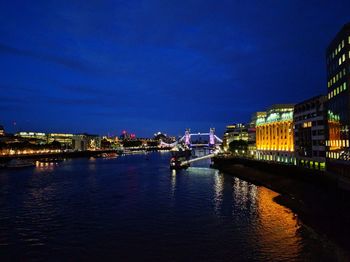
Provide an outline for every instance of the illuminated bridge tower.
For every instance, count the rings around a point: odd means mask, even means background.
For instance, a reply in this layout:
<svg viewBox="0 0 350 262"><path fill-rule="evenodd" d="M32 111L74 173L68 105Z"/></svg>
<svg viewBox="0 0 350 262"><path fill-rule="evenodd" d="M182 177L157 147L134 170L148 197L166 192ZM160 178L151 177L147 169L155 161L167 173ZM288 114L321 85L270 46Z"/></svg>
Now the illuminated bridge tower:
<svg viewBox="0 0 350 262"><path fill-rule="evenodd" d="M209 137L209 146L211 147L215 146L215 128L210 128Z"/></svg>
<svg viewBox="0 0 350 262"><path fill-rule="evenodd" d="M188 147L189 146L191 145L190 134L190 129L186 129L185 134L185 143Z"/></svg>

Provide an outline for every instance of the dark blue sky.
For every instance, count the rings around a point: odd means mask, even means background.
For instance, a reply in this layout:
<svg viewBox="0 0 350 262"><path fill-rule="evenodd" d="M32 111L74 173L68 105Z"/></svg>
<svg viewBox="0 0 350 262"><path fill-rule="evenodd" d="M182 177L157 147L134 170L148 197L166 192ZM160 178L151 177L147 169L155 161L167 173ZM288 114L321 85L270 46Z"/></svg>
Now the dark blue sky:
<svg viewBox="0 0 350 262"><path fill-rule="evenodd" d="M64 132L85 132L103 134L116 134L125 129L140 136L149 136L159 130L176 135L184 133L184 128L189 127L194 131L206 131L213 125L221 135L226 124L249 121L252 112L264 109L274 103L293 103L326 92L325 50L329 42L344 23L349 22L350 1L259 1L159 0L97 1L1 1L0 8L0 123L13 133L13 121L17 122L17 130Z"/></svg>

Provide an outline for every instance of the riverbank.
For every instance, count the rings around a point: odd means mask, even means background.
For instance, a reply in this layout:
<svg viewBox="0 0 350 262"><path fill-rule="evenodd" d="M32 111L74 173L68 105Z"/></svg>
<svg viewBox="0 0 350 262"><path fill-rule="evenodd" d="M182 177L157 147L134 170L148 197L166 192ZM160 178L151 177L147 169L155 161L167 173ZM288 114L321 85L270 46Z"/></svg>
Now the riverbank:
<svg viewBox="0 0 350 262"><path fill-rule="evenodd" d="M120 155L123 154L128 154L133 152L144 151L156 151L169 150L168 148L148 147L146 148L131 148L119 149L97 150L78 151L58 152L47 153L29 154L25 154L17 155L19 154L7 155L0 155L0 163L5 163L13 159L30 159L35 160L45 158L70 158L93 157L97 157L102 154L106 154L115 153Z"/></svg>
<svg viewBox="0 0 350 262"><path fill-rule="evenodd" d="M315 228L318 232L326 234L331 239L332 239L345 249L350 251L350 245L348 238L350 231L350 197L348 192L339 189L337 179L333 176L324 172L302 169L292 166L285 166L280 164L270 163L253 160L234 158L223 158L217 157L213 159L214 161L214 167L225 173L230 174L254 184L263 186L279 193L280 195L274 199L278 203L283 205L289 208L298 215L305 224Z"/></svg>

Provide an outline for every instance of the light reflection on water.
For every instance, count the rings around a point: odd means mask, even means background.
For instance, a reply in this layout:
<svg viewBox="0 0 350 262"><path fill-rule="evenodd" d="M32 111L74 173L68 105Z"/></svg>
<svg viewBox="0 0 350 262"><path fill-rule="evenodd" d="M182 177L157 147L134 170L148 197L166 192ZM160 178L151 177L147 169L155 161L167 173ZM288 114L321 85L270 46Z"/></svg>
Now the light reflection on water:
<svg viewBox="0 0 350 262"><path fill-rule="evenodd" d="M214 174L214 190L215 194L214 196L215 208L215 213L219 213L223 199L224 182L224 178L223 177L219 172L218 170L215 170Z"/></svg>
<svg viewBox="0 0 350 262"><path fill-rule="evenodd" d="M14 171L6 170L0 171L0 245L2 249L0 256L1 261L12 259L20 260L37 259L45 261L53 257L58 260L98 260L110 258L125 260L235 261L239 260L260 261L283 260L340 260L343 255L340 249L301 224L295 215L288 209L275 203L273 199L277 194L270 190L249 183L216 170L207 168L208 162L204 161L186 170L176 171L169 170L169 154L165 153L159 154L155 153L147 155L131 155L109 160L103 159L79 159L66 161L52 168L39 167Z"/></svg>

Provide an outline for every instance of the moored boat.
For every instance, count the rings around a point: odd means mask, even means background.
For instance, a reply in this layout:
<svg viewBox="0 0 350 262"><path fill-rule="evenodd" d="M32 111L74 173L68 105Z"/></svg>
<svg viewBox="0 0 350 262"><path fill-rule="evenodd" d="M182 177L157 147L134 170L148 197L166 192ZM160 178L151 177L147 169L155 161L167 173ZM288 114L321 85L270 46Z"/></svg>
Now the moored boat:
<svg viewBox="0 0 350 262"><path fill-rule="evenodd" d="M39 159L38 162L43 163L57 163L62 162L65 160L62 158L42 158L44 159Z"/></svg>
<svg viewBox="0 0 350 262"><path fill-rule="evenodd" d="M118 154L114 152L110 152L112 153L102 153L101 156L102 158L109 159L113 159L118 157Z"/></svg>
<svg viewBox="0 0 350 262"><path fill-rule="evenodd" d="M35 164L32 160L18 159L12 159L11 161L7 163L6 167L9 168L16 168L31 167L35 166Z"/></svg>
<svg viewBox="0 0 350 262"><path fill-rule="evenodd" d="M189 166L189 164L183 164L182 160L183 161L187 160L184 158L172 157L170 161L170 169L174 169L176 170L183 169L187 169Z"/></svg>

